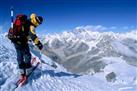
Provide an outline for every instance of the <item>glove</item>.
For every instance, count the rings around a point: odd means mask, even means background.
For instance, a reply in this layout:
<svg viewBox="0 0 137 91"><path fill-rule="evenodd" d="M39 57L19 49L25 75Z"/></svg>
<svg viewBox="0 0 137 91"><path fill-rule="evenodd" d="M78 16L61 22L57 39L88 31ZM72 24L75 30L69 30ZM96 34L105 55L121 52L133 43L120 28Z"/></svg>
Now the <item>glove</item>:
<svg viewBox="0 0 137 91"><path fill-rule="evenodd" d="M44 49L43 48L43 45L39 42L37 45L37 46L39 49L40 50Z"/></svg>

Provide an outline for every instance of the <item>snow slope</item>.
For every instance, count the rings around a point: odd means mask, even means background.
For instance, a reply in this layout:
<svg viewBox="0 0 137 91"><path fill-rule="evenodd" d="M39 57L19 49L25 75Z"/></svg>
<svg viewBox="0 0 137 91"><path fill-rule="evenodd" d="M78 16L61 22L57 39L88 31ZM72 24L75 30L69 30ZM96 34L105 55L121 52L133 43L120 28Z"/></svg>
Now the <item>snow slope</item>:
<svg viewBox="0 0 137 91"><path fill-rule="evenodd" d="M106 65L98 72L97 72L92 75L89 74L85 75L79 75L68 72L65 68L60 65L56 63L57 67L56 69L49 65L53 62L52 61L49 57L53 58L51 59L56 59L56 57L53 53L49 52L52 54L46 54L49 56L42 55L37 51L32 49L32 53L35 58L36 56L38 61L41 56L41 59L45 61L45 62L49 64L41 64L35 72L34 74L26 85L19 89L19 91L85 91L132 91L136 91L137 87L137 67L132 65L130 65L121 57L113 57L115 56L107 57L103 57L100 59L103 63L105 60ZM0 48L0 91L13 91L14 84L17 80L19 74L17 70L18 69L16 59L16 54L15 50L13 46L10 42L5 36L6 35L0 35L0 41L1 39ZM125 48L126 49L125 56L129 51L130 55L135 57L134 53L131 51L132 52ZM115 45L121 45L116 42L112 43ZM68 47L72 47L76 45L72 45ZM114 72L114 74L110 75L109 74L111 73ZM120 52L123 51L119 49ZM99 65L94 65L95 67ZM91 72L91 71L92 70L88 71ZM75 55L76 56L79 54ZM107 76L108 78L105 77Z"/></svg>

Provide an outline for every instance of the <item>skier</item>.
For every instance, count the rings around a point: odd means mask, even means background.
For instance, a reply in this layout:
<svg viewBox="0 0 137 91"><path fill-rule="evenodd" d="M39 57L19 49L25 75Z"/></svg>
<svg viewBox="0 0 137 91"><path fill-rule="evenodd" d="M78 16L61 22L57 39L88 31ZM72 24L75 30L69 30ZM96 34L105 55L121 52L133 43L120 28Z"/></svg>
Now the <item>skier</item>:
<svg viewBox="0 0 137 91"><path fill-rule="evenodd" d="M40 16L37 16L37 15L33 13L33 14L30 15L30 19L27 19L25 23L25 25L24 23L21 29L23 31L22 35L24 35L19 38L21 39L15 40L15 39L12 41L15 47L17 54L17 59L20 72L21 76L20 80L21 79L25 79L29 73L31 73L33 66L32 68L31 61L31 55L29 47L28 41L31 37L31 39L40 50L42 50L43 46L42 43L41 43L36 35L35 30L35 28L41 24L42 24L43 20L44 19ZM9 34L10 36L10 33Z"/></svg>

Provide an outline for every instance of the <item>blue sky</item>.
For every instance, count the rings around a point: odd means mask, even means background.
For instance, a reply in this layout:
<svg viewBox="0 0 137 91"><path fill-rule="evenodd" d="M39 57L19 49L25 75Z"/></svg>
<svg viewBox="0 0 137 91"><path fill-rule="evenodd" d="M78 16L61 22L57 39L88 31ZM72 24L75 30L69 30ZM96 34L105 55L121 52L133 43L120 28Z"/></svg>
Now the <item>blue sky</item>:
<svg viewBox="0 0 137 91"><path fill-rule="evenodd" d="M65 30L70 30L76 28L74 27L90 25L95 26L99 25L107 27L116 27L120 29L115 29L112 31L117 32L124 32L130 30L130 28L132 29L137 28L136 23L137 25L137 0L1 0L0 7L0 28L2 28L2 30L6 31L10 25L10 7L13 6L15 10L15 14L23 13L29 15L34 12L35 13L38 15L39 15L43 16L44 20L43 24L37 28L37 31L41 33L56 33L61 32ZM122 29L123 26L126 29Z"/></svg>

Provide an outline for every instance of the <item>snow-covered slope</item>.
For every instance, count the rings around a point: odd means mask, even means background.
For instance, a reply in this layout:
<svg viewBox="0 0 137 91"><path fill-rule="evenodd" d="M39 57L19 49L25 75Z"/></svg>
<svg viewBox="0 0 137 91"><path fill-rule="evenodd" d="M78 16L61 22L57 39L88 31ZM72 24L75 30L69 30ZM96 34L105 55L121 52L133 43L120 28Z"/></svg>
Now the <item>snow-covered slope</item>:
<svg viewBox="0 0 137 91"><path fill-rule="evenodd" d="M43 37L43 41L45 44L45 49L47 53L48 51L50 55L47 55L55 61L64 66L68 71L76 73L85 74L90 74L94 73L99 72L107 65L109 65L104 61L104 57L108 57L120 58L127 63L131 65L133 65L137 67L137 31L134 31L126 33L122 33L104 32L91 31L91 30L83 28L78 28L70 32L64 32L60 34L48 35L45 36L47 37Z"/></svg>
<svg viewBox="0 0 137 91"><path fill-rule="evenodd" d="M80 33L70 32L71 33L64 32L63 34L65 35L60 34L58 35L46 36L51 39L49 39L49 44L46 44L45 47L46 52L41 56L41 54L37 51L32 49L32 53L35 58L36 56L38 61L40 56L47 64L41 64L35 72L34 74L26 85L22 87L19 91L85 91L136 91L137 87L137 73L136 60L134 61L132 60L137 58L136 54L137 50L136 51L137 46L135 37L129 39L127 38L123 38L124 35L119 36L119 38L113 33L106 33L92 32L92 37L88 37L86 36L91 36L91 33L85 34L82 33L85 33L90 31L85 31ZM17 80L18 76L16 57L16 52L13 46L10 42L4 35L0 35L0 91L13 91L14 84ZM76 70L76 72L83 72L83 75L76 75L78 74L68 72L67 70L75 72L75 71L71 70L71 69L69 70L69 67L72 67L72 69L78 69L79 71ZM52 64L52 59L56 61L61 64L62 64L62 66L56 63L57 67L56 69L50 66L49 64ZM131 58L132 62L128 62L128 58ZM52 58L51 59L44 55L45 54ZM123 50L119 47L121 47L125 50L123 53ZM83 71L81 71L82 70L80 69L86 69ZM78 66L82 64L84 65L80 66ZM68 68L66 70L64 67ZM113 35L115 36L111 36L111 34ZM94 75L90 75L90 73L92 74ZM83 55L82 57L80 56Z"/></svg>

